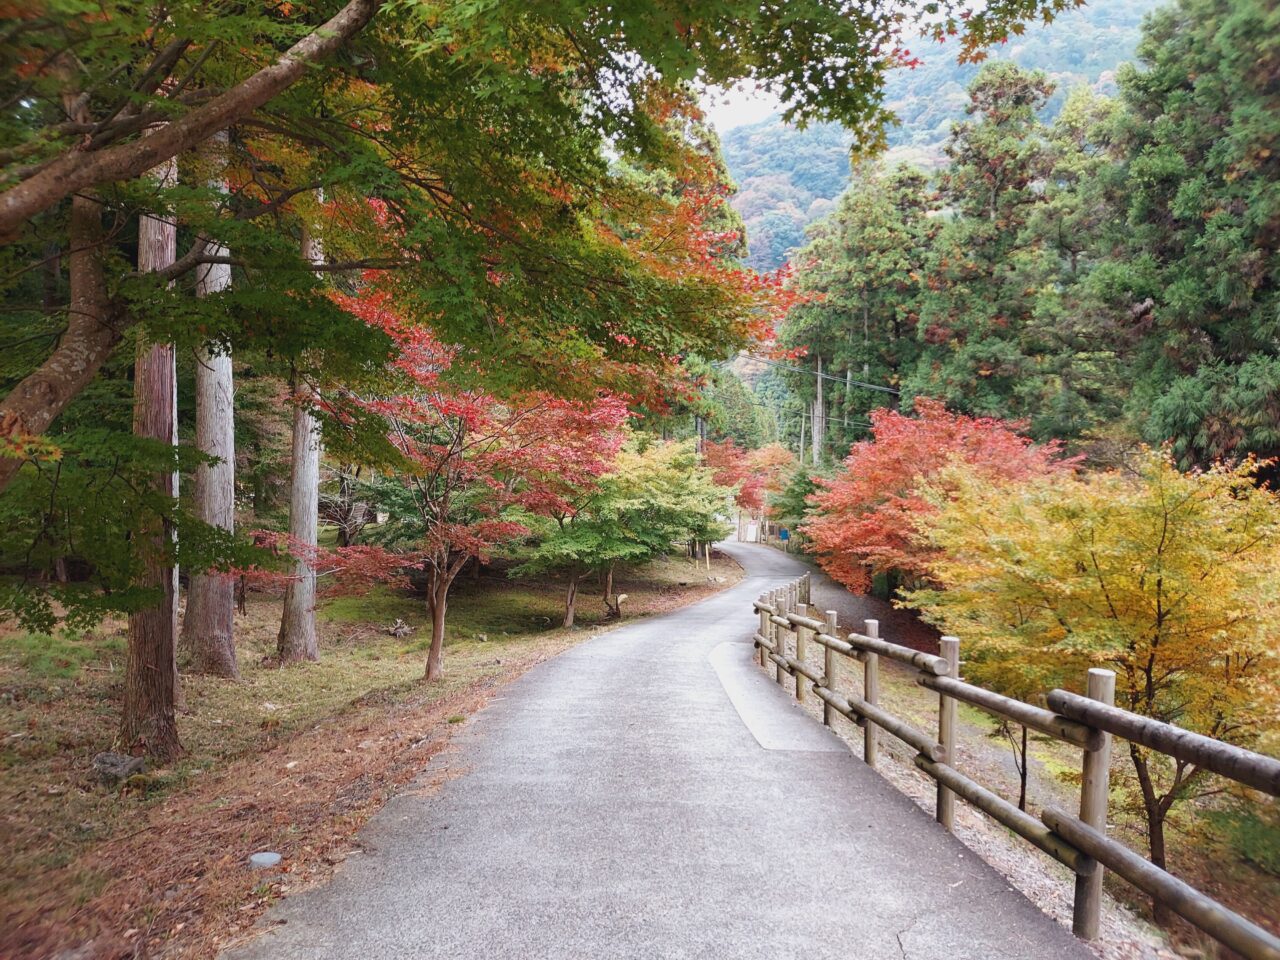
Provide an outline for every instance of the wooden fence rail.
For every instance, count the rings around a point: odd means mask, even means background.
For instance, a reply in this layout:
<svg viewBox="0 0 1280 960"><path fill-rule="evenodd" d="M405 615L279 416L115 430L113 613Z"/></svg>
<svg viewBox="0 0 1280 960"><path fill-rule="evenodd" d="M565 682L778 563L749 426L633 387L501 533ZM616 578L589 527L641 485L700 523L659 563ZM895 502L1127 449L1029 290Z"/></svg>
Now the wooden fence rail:
<svg viewBox="0 0 1280 960"><path fill-rule="evenodd" d="M760 596L754 605L761 622L754 638L762 668L773 664L780 686L793 677L797 699L803 703L810 692L823 703L824 722L830 726L840 714L864 729L864 761L874 767L878 757L878 731L883 730L915 749L917 767L937 782L936 817L948 830L953 829L956 795L1068 867L1076 876L1073 931L1085 940L1098 936L1104 868L1110 869L1248 960L1280 960L1280 939L1179 880L1105 835L1113 736L1135 742L1184 763L1193 764L1271 796L1280 796L1280 761L1114 707L1115 675L1109 670L1089 670L1085 696L1058 689L1048 694L1046 710L964 682L959 675L959 638L942 637L940 657L881 639L877 620L866 620L863 631L840 634L835 610L818 617L811 605L811 579L807 576ZM961 773L955 763L956 702L963 702L1082 749L1081 797L1076 817L1055 808L1044 809L1039 820ZM917 683L939 695L938 728L935 736L889 713L879 705L879 658L896 660L917 672ZM842 664L851 661L862 665L861 695L844 687ZM824 648L821 670L806 658L810 642Z"/></svg>

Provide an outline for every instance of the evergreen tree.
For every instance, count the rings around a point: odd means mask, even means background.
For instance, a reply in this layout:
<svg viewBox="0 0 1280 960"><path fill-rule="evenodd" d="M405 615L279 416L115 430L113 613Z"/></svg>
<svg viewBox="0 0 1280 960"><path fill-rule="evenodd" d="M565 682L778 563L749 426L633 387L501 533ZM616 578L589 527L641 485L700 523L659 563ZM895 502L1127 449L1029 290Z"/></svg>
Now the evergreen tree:
<svg viewBox="0 0 1280 960"><path fill-rule="evenodd" d="M1115 250L1123 247L1125 232L1120 213L1124 203L1124 179L1114 135L1122 110L1117 102L1081 86L1072 92L1047 133L1048 169L1041 202L1034 204L1024 231L1022 247L1039 249L1033 285L1027 292L1033 338L1043 351L1036 359L1038 396L1022 413L1028 417L1030 433L1040 439L1076 439L1117 420L1130 384L1123 359L1132 350L1132 338L1119 318L1126 313L1114 304Z"/></svg>
<svg viewBox="0 0 1280 960"><path fill-rule="evenodd" d="M1280 142L1280 50L1273 39L1280 33L1280 7L1268 0L1182 0L1149 19L1139 51L1140 64L1120 73L1121 98L1127 110L1126 141L1129 245L1123 255L1130 324L1142 343L1137 359L1140 373L1130 407L1132 417L1149 440L1170 440L1184 465L1251 451L1270 456L1280 451Z"/></svg>
<svg viewBox="0 0 1280 960"><path fill-rule="evenodd" d="M1051 268L1043 242L1025 229L1035 209L1045 201L1041 186L1051 163L1044 127L1037 115L1055 88L1043 73L1024 70L1006 61L986 65L969 88L968 120L956 123L945 151L951 162L940 178L941 193L949 215L927 264L926 293L922 298L918 332L923 342L921 360L906 386L911 394L942 398L957 409L980 415L1020 418L1034 414L1045 393L1043 359L1049 347L1034 316L1034 293Z"/></svg>
<svg viewBox="0 0 1280 960"><path fill-rule="evenodd" d="M823 358L825 372L845 382L825 381L829 449L838 457L866 433L863 424L872 409L895 404L894 394L865 388L864 382L896 388L921 354L916 335L922 264L936 232L936 199L924 173L903 164L890 171L869 163L860 168L832 214L813 229L813 239L798 255L797 285L809 299L791 312L782 334L784 344ZM789 376L796 393L810 401L816 396L817 377L797 374Z"/></svg>

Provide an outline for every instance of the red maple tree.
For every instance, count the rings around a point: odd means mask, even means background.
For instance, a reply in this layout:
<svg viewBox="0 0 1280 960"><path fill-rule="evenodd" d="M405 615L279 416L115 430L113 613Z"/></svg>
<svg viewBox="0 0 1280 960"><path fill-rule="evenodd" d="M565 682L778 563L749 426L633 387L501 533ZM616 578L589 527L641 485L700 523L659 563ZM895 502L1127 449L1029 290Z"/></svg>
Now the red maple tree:
<svg viewBox="0 0 1280 960"><path fill-rule="evenodd" d="M571 400L538 391L501 399L480 390L459 388L448 379L455 352L437 340L428 328L402 319L387 293L371 288L354 297L337 297L344 308L389 336L396 346L386 392L365 396L345 395L330 404L331 417L352 422L371 417L383 424L395 461L379 490L398 509L387 532L410 544L392 557L420 573L433 626L426 671L428 681L441 677L449 589L469 560L486 561L493 548L526 536L528 529L515 518L521 511L544 516L566 512L581 489L608 471L623 441L622 426L629 413L624 398L603 392L590 401ZM375 558L362 556L365 566Z"/></svg>
<svg viewBox="0 0 1280 960"><path fill-rule="evenodd" d="M866 592L875 574L896 571L911 577L923 576L928 551L913 538L913 519L933 509L920 492L923 482L936 480L940 469L953 461L1006 478L1022 478L1074 467L1075 461L1064 459L1059 444L1037 445L1017 432L1018 424L992 418L977 418L949 412L939 399L916 398L914 417L884 408L871 413L873 439L856 443L834 478L818 480L820 489L810 499L816 514L800 528L811 541L821 566L835 579L857 592Z"/></svg>

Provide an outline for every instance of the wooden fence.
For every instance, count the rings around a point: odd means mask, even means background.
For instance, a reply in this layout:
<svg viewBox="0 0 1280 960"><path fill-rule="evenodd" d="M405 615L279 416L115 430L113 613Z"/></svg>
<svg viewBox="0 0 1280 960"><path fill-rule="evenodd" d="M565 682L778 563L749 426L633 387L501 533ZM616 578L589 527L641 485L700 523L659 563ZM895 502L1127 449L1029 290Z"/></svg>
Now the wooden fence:
<svg viewBox="0 0 1280 960"><path fill-rule="evenodd" d="M942 637L940 656L924 653L880 638L878 620L866 620L862 632L840 633L835 610L821 614L811 607L809 575L767 593L754 602L760 625L754 639L762 666L774 665L779 685L794 677L796 699L803 703L811 694L823 703L824 722L830 726L838 713L862 728L864 762L876 766L880 730L916 749L915 765L937 783L936 819L951 831L957 795L1075 872L1074 933L1088 940L1098 936L1104 868L1111 870L1248 960L1280 960L1280 939L1164 871L1105 834L1113 737L1123 738L1273 796L1280 796L1280 761L1114 707L1115 673L1101 669L1089 669L1085 696L1058 689L1048 695L1046 710L961 681L958 637ZM1082 749L1082 777L1078 815L1050 806L1036 818L961 773L955 764L956 702L963 702ZM916 670L918 683L939 695L937 732L926 732L885 711L879 704L879 667L882 656ZM856 661L862 668L861 693L838 689L841 661ZM806 659L811 644L824 649L821 671Z"/></svg>

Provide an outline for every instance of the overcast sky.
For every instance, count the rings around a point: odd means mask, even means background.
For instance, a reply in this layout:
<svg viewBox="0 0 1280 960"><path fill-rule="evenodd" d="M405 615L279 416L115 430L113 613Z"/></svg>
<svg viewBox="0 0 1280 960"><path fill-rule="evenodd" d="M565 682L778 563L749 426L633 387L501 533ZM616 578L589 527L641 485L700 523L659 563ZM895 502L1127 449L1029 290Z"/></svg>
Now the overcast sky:
<svg viewBox="0 0 1280 960"><path fill-rule="evenodd" d="M721 89L704 91L700 100L709 119L718 132L722 134L735 127L763 120L780 109L780 103L771 93L744 84L726 91Z"/></svg>

